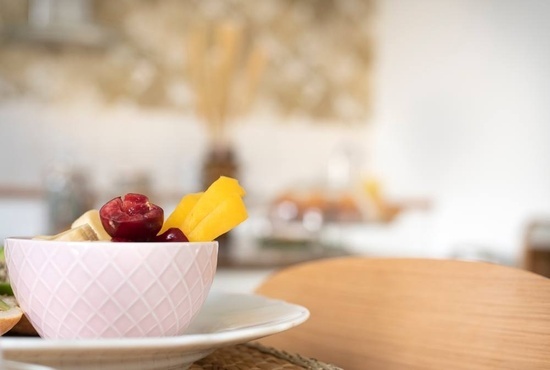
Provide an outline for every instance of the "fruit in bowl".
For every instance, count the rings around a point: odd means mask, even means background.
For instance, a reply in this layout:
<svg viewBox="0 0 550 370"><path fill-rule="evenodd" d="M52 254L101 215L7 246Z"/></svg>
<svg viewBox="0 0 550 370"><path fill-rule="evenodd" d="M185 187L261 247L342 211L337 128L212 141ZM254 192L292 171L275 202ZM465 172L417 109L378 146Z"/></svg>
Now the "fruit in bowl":
<svg viewBox="0 0 550 370"><path fill-rule="evenodd" d="M42 236L31 238L6 238L4 247L9 280L18 304L40 336L58 339L143 337L181 335L202 306L209 292L217 267L218 243L214 240L248 218L242 197L246 194L235 179L220 177L206 191L192 195L192 203L186 195L165 221L162 208L153 204L143 194L128 194L111 200L98 210L90 210L74 222L71 229L54 236Z"/></svg>
<svg viewBox="0 0 550 370"><path fill-rule="evenodd" d="M21 320L23 313L21 309L17 305L13 297L2 297L0 300L0 335L2 335L10 330Z"/></svg>

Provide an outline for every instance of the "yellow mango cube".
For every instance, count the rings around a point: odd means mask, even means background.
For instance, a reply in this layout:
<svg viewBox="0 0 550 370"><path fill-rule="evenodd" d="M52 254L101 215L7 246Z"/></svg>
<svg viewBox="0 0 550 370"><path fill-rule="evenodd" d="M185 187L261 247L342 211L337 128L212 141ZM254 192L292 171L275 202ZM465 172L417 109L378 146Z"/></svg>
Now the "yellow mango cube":
<svg viewBox="0 0 550 370"><path fill-rule="evenodd" d="M192 233L199 224L207 217L213 213L220 204L233 195L240 198L246 194L243 188L239 184L237 180L229 177L221 176L219 179L213 182L199 199L190 211L183 223L182 230L187 237Z"/></svg>
<svg viewBox="0 0 550 370"><path fill-rule="evenodd" d="M183 225L184 221L201 196L202 196L203 192L197 193L191 193L186 195L182 197L180 201L172 213L168 217L164 222L162 229L158 233L159 235L171 228L180 228L183 232Z"/></svg>
<svg viewBox="0 0 550 370"><path fill-rule="evenodd" d="M195 227L186 234L190 242L191 241L210 241L214 240L219 236L229 231L242 222L248 217L245 205L241 197L236 193L226 195L226 198L207 214L202 219Z"/></svg>

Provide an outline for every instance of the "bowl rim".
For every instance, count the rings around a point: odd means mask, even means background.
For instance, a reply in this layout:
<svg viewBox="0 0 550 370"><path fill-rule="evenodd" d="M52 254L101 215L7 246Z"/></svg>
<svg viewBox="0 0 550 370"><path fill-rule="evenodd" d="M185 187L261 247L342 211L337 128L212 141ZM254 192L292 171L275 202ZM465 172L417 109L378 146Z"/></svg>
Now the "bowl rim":
<svg viewBox="0 0 550 370"><path fill-rule="evenodd" d="M116 248L139 247L143 248L147 246L150 247L158 247L162 246L166 247L171 246L197 246L201 245L205 247L219 247L219 242L215 240L211 241L183 242L116 242L104 240L90 241L71 241L57 240L37 239L33 239L33 237L4 237L3 249L7 247L9 243L14 242L28 244L57 245L86 247L90 246Z"/></svg>

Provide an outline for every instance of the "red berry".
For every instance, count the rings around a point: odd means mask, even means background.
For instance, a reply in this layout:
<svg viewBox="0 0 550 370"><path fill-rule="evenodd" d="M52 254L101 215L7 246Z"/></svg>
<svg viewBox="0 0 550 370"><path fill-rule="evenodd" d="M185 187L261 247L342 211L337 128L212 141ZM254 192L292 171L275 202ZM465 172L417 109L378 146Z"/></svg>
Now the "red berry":
<svg viewBox="0 0 550 370"><path fill-rule="evenodd" d="M114 242L132 242L133 240L126 238L116 237L112 237L111 241Z"/></svg>
<svg viewBox="0 0 550 370"><path fill-rule="evenodd" d="M188 239L182 231L178 228L170 228L163 233L155 237L155 241L158 242L186 242L190 241Z"/></svg>
<svg viewBox="0 0 550 370"><path fill-rule="evenodd" d="M116 241L148 241L153 239L162 227L164 220L164 213L162 208L149 202L149 198L144 195L131 193L122 197L118 197L113 199L102 206L99 212L102 224L108 234Z"/></svg>

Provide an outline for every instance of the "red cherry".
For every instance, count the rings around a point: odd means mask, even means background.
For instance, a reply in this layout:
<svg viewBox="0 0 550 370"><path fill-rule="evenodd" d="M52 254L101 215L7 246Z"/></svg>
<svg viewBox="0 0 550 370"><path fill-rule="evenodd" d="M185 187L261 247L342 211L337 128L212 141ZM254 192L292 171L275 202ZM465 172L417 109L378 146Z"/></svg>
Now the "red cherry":
<svg viewBox="0 0 550 370"><path fill-rule="evenodd" d="M133 240L126 238L116 237L112 237L111 241L114 242L132 242Z"/></svg>
<svg viewBox="0 0 550 370"><path fill-rule="evenodd" d="M186 242L190 241L188 239L182 231L178 228L170 228L163 233L155 237L155 241L158 242Z"/></svg>
<svg viewBox="0 0 550 370"><path fill-rule="evenodd" d="M164 213L162 208L154 204L150 203L147 196L133 193L129 193L122 197L118 197L113 199L102 206L99 212L102 224L108 234L116 241L148 241L154 238L162 227L164 219Z"/></svg>

